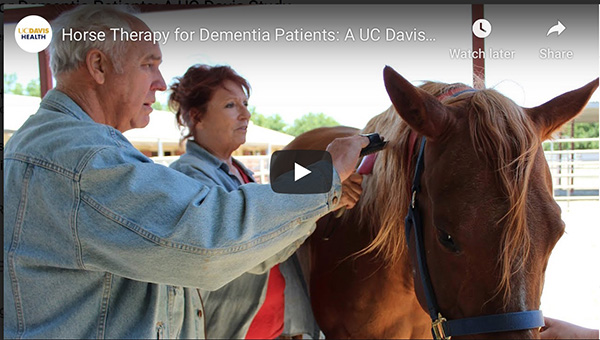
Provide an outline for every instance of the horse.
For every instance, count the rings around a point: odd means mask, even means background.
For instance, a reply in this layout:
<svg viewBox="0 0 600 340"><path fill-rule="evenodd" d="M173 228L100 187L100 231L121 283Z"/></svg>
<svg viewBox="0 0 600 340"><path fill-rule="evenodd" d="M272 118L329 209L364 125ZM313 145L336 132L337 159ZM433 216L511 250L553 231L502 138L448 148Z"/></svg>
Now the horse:
<svg viewBox="0 0 600 340"><path fill-rule="evenodd" d="M551 251L564 232L560 209L553 197L551 175L540 144L582 110L598 86L598 79L576 90L565 93L537 107L523 108L493 89L473 89L463 84L426 83L417 88L391 68L385 67L384 82L393 106L369 121L362 133L379 132L388 142L388 146L373 157L372 167L364 177L362 195L355 208L344 212L339 218L330 214L318 220L316 230L307 242L309 271L307 276L314 315L327 338L432 338L449 338L447 320L492 316L487 324L500 323L494 316L538 312L546 268ZM290 143L285 149L324 149L333 139L357 134L359 130L346 127L331 127L306 132ZM475 335L459 334L463 337L494 338L539 338L539 323L519 328L482 329ZM409 212L420 215L422 230L419 236L413 227L414 215L408 223L405 218ZM431 315L431 298L440 318ZM423 248L420 253L426 266L421 265L418 242ZM543 320L540 312L536 317Z"/></svg>

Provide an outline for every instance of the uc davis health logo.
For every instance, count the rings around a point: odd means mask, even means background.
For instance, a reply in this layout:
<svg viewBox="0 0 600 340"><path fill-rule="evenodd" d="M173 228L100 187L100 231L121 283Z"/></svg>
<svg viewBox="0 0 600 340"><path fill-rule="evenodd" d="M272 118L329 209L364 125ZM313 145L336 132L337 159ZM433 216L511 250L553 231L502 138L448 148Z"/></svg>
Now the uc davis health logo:
<svg viewBox="0 0 600 340"><path fill-rule="evenodd" d="M17 43L25 52L36 53L41 51L48 47L52 38L52 30L48 21L41 17L36 15L31 15L20 20L15 29L15 39Z"/></svg>

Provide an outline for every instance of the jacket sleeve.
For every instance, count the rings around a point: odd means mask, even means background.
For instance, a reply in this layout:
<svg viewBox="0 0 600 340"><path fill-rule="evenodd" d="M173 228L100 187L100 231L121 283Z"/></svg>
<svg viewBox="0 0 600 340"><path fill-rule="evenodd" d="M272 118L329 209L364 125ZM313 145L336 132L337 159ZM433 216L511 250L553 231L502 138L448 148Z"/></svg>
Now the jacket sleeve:
<svg viewBox="0 0 600 340"><path fill-rule="evenodd" d="M285 261L301 246L308 236L308 235L295 241L284 249L248 271L250 274L263 274L269 271L274 266ZM198 164L194 164L191 162L188 161L180 163L176 162L171 164L170 167L178 171L183 173L189 177L197 180L201 183L209 187L220 186L218 179L211 177L208 171L206 171ZM309 221L305 223L312 224L309 226L309 233L312 233L316 227L316 223Z"/></svg>
<svg viewBox="0 0 600 340"><path fill-rule="evenodd" d="M334 172L334 184L329 192L324 194L292 195L274 193L268 185L248 184L229 192L217 186L211 188L174 170L145 160L136 153L105 148L92 155L81 174L75 195L76 228L81 266L89 270L107 271L136 280L215 290L307 236L313 231L315 221L332 209L342 192L339 176Z"/></svg>
<svg viewBox="0 0 600 340"><path fill-rule="evenodd" d="M310 229L307 235L297 240L287 247L273 256L264 261L248 271L249 273L256 274L263 274L267 272L274 266L285 261L294 254L297 249L301 246L309 235L314 231L316 227L316 223L312 221L308 221Z"/></svg>

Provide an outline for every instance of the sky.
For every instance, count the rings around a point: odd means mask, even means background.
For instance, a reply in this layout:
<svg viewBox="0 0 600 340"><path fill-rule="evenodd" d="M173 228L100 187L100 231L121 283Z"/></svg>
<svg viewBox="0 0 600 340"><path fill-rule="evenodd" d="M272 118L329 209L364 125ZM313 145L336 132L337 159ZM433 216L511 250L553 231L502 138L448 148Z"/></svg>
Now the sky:
<svg viewBox="0 0 600 340"><path fill-rule="evenodd" d="M382 79L382 69L389 64L405 77L416 84L423 80L472 83L472 66L470 58L451 58L450 51L470 51L472 42L470 5L289 5L285 6L233 6L143 14L139 15L154 31L169 35L165 44L160 43L164 61L160 68L168 85L175 77L183 75L188 67L197 63L230 65L250 82L252 89L249 105L255 107L257 112L267 116L278 114L289 124L306 113L323 113L333 117L341 124L361 128L372 117L388 108L390 104ZM552 5L536 6L485 5L485 16L492 24L492 32L485 40L485 50L501 51L512 55L511 59L486 59L486 86L494 87L521 105L528 107L538 105L564 92L584 85L598 75L598 5ZM37 56L22 51L17 47L11 34L15 27L6 24L4 73L16 73L21 84L37 76ZM554 51L573 51L573 59L541 59L538 52L542 48ZM553 33L547 37L547 30L559 21L567 27L562 34ZM240 41L229 39L227 33L258 32ZM169 93L157 94L157 100L166 103ZM191 38L183 42L186 32ZM592 99L598 101L599 93Z"/></svg>

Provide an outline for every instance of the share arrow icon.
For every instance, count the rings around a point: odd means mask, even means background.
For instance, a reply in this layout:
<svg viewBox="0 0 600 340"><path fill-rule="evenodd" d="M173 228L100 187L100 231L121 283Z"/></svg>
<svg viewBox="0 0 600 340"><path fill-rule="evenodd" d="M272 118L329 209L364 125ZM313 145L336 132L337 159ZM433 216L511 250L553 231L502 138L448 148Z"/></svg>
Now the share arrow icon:
<svg viewBox="0 0 600 340"><path fill-rule="evenodd" d="M547 36L555 32L559 35L563 32L566 28L559 20L558 23L550 28L547 33Z"/></svg>

